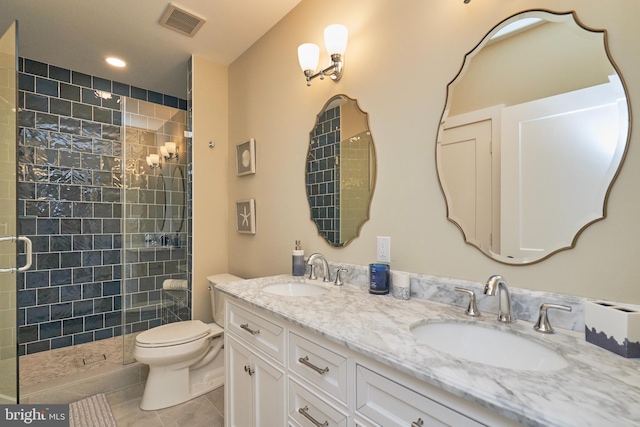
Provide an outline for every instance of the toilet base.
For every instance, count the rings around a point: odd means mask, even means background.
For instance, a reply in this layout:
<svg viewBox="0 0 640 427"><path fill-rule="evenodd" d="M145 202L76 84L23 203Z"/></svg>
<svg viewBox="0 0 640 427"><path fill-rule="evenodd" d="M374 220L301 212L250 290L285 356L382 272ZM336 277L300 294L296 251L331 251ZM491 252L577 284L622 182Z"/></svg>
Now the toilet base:
<svg viewBox="0 0 640 427"><path fill-rule="evenodd" d="M210 362L201 367L195 369L188 367L173 370L171 366L149 366L149 373L140 405L141 409L147 411L162 409L182 403L212 391L224 384L224 351L219 351L215 358Z"/></svg>

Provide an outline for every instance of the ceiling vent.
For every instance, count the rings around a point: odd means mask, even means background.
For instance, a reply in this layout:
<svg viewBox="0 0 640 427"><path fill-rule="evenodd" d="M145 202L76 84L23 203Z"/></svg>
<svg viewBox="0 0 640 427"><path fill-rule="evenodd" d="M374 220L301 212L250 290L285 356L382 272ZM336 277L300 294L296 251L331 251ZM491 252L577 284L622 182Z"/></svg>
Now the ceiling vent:
<svg viewBox="0 0 640 427"><path fill-rule="evenodd" d="M169 4L159 23L165 27L171 29L189 37L193 37L196 33L205 23L205 19L183 9L173 4Z"/></svg>

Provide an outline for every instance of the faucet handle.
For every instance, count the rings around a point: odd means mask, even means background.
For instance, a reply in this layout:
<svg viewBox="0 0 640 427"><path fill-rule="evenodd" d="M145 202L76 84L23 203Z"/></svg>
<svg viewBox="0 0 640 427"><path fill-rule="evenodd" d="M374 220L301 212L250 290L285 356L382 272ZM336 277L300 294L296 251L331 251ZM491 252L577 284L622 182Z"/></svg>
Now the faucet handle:
<svg viewBox="0 0 640 427"><path fill-rule="evenodd" d="M338 268L336 271L336 277L334 283L334 285L338 286L342 286L343 284L342 273L344 273L348 272L348 270L344 268Z"/></svg>
<svg viewBox="0 0 640 427"><path fill-rule="evenodd" d="M312 280L316 280L317 278L314 268L314 264L312 263L307 265L309 265L309 279Z"/></svg>
<svg viewBox="0 0 640 427"><path fill-rule="evenodd" d="M570 306L543 303L540 307L538 320L537 321L533 328L538 332L546 334L551 334L555 333L554 329L550 325L548 318L547 309L557 309L570 312L573 310Z"/></svg>
<svg viewBox="0 0 640 427"><path fill-rule="evenodd" d="M453 288L455 291L468 294L470 298L468 307L465 312L466 315L473 317L480 317L481 315L477 307L475 293L471 290L466 289L458 287Z"/></svg>

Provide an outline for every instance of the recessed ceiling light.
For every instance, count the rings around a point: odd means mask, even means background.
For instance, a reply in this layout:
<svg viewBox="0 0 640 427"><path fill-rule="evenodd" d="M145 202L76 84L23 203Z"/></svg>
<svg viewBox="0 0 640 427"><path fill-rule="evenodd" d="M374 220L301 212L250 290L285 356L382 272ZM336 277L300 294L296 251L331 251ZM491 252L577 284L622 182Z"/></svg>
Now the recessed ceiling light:
<svg viewBox="0 0 640 427"><path fill-rule="evenodd" d="M112 57L107 57L106 60L106 62L113 66L122 68L126 66L126 63L122 60L118 58Z"/></svg>

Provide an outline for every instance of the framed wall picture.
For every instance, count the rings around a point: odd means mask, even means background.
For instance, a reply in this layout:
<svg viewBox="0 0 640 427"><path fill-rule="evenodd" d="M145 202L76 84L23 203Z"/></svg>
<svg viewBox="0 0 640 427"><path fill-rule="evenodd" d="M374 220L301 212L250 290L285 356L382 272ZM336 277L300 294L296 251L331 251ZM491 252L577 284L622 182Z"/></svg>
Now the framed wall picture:
<svg viewBox="0 0 640 427"><path fill-rule="evenodd" d="M236 201L236 216L237 232L247 234L256 234L255 209L255 199L247 199L247 200Z"/></svg>
<svg viewBox="0 0 640 427"><path fill-rule="evenodd" d="M240 176L252 174L255 174L255 165L256 161L255 152L255 141L252 137L250 140L243 143L237 145L236 148L237 175Z"/></svg>

